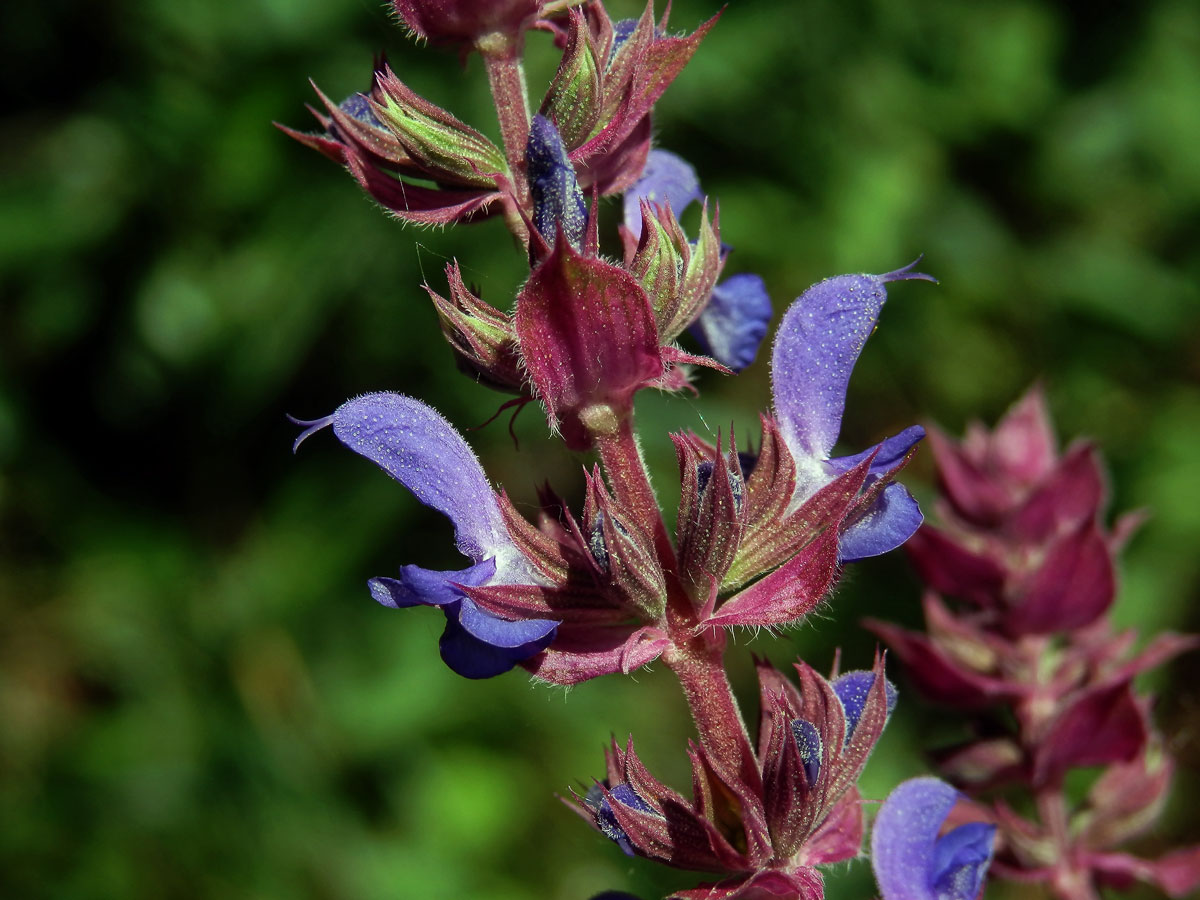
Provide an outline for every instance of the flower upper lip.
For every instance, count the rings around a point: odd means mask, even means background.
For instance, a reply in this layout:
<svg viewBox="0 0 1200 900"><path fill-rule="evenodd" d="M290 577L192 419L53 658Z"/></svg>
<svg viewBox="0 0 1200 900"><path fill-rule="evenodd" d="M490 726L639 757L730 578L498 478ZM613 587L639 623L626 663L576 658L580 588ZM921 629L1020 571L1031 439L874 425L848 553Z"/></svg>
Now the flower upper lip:
<svg viewBox="0 0 1200 900"><path fill-rule="evenodd" d="M895 467L924 436L924 429L914 425L858 454L834 459L829 458L839 435L850 376L868 337L873 331L886 298L886 283L902 280L935 280L914 270L919 259L908 266L882 275L842 275L814 284L792 304L781 321L773 346L771 368L774 409L784 441L797 463L797 504L872 453L876 453L867 483ZM845 527L839 548L840 558L845 562L885 553L906 541L923 521L919 506L903 486L895 483L885 486L874 505L863 516Z"/></svg>

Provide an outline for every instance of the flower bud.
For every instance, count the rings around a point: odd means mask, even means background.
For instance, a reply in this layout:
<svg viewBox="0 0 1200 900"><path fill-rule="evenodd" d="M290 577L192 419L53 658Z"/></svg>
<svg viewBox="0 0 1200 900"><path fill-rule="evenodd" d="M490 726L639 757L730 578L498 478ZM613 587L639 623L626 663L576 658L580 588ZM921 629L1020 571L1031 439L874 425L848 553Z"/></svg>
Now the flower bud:
<svg viewBox="0 0 1200 900"><path fill-rule="evenodd" d="M535 115L532 119L526 151L526 162L533 204L533 223L550 247L554 245L559 228L575 247L581 246L587 224L588 210L573 167L558 131L550 121L541 115Z"/></svg>
<svg viewBox="0 0 1200 900"><path fill-rule="evenodd" d="M523 377L511 318L482 301L464 283L456 260L446 267L450 298L445 298L426 286L437 312L443 333L451 347L459 370L481 382L500 391L522 393Z"/></svg>

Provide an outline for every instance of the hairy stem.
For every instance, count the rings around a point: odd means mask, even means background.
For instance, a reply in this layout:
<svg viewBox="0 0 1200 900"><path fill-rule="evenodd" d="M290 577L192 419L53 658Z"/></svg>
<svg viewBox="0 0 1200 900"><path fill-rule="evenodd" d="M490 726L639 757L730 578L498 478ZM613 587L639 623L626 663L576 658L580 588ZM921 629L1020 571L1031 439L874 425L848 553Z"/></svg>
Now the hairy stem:
<svg viewBox="0 0 1200 900"><path fill-rule="evenodd" d="M529 196L525 165L525 153L529 134L530 116L527 86L522 59L522 41L521 37L496 33L481 38L476 45L484 62L499 121L504 151L512 174L514 194L519 205L527 209Z"/></svg>
<svg viewBox="0 0 1200 900"><path fill-rule="evenodd" d="M675 554L634 433L632 415L625 414L611 431L592 435L617 502L632 510L644 525L653 530L656 550L667 578L668 602L663 624L674 644L662 657L678 678L697 729L699 740L711 763L732 784L740 783L753 791L761 787L759 771L747 728L730 685L724 666L725 636L721 628L698 628L697 611L678 579Z"/></svg>
<svg viewBox="0 0 1200 900"><path fill-rule="evenodd" d="M632 511L639 522L653 534L656 552L663 570L671 574L677 569L674 549L669 536L633 430L632 413L620 418L615 430L610 433L592 435L605 472L618 503Z"/></svg>
<svg viewBox="0 0 1200 900"><path fill-rule="evenodd" d="M679 679L697 729L700 743L712 762L725 777L732 777L748 788L755 789L760 778L748 731L729 682L723 660L725 639L719 629L709 629L709 633L699 636L685 645L676 645L674 652L664 655L664 660Z"/></svg>

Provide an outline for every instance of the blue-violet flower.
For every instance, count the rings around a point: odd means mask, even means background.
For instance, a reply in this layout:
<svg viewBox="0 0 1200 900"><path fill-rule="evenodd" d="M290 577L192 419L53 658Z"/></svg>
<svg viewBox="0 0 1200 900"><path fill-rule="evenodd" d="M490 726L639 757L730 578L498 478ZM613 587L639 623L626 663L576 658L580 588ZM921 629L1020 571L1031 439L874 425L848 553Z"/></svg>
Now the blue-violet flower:
<svg viewBox="0 0 1200 900"><path fill-rule="evenodd" d="M771 364L774 411L785 442L797 464L796 505L871 454L876 454L869 469L868 484L893 469L925 434L921 426L910 427L859 454L833 459L829 457L840 431L849 377L866 341L874 329L886 297L885 283L913 279L934 280L930 276L911 270L916 263L883 275L845 275L827 279L809 288L787 310L776 333ZM838 553L843 563L881 554L901 545L920 526L923 517L915 500L900 483L886 485L871 508L842 532Z"/></svg>
<svg viewBox="0 0 1200 900"><path fill-rule="evenodd" d="M392 393L374 393L349 400L328 417L299 424L307 427L294 443L294 449L311 434L331 425L337 438L408 488L422 503L446 515L454 525L456 546L473 564L461 571L434 571L414 565L402 566L398 578L376 577L367 582L373 598L387 607L404 608L421 605L439 607L446 616L446 627L439 644L442 658L453 671L470 678L484 678L499 674L543 650L553 639L558 622L547 619L506 620L485 611L464 595L461 586L535 583L534 573L509 536L494 493L479 462L464 438L436 410L410 397Z"/></svg>
<svg viewBox="0 0 1200 900"><path fill-rule="evenodd" d="M960 795L954 788L936 778L924 777L908 780L894 789L882 806L876 818L872 835L872 863L883 900L976 900L981 891L994 848L995 826L980 821L963 824L939 837L939 832Z"/></svg>
<svg viewBox="0 0 1200 900"><path fill-rule="evenodd" d="M526 163L533 205L533 223L548 244L553 247L559 227L571 243L578 248L582 243L587 223L587 208L574 168L558 131L548 119L540 115L533 115L526 150Z"/></svg>

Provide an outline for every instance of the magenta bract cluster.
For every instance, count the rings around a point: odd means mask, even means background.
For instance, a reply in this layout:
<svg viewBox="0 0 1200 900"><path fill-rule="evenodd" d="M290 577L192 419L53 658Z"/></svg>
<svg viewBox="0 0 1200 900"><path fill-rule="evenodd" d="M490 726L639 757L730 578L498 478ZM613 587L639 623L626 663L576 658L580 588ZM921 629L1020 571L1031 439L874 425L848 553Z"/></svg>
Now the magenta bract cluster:
<svg viewBox="0 0 1200 900"><path fill-rule="evenodd" d="M884 278L848 276L821 283L799 298L780 329L773 357L776 414L791 426L792 439L765 415L758 453L739 453L732 436L713 445L693 434L674 435L683 487L674 546L655 543L656 525L639 509L611 494L598 470L587 474L587 503L578 517L550 496L536 525L528 523L503 496L493 495L482 468L461 437L434 409L396 394L368 395L349 402L305 432L330 424L346 446L371 460L456 524L460 549L474 567L432 579L425 570L407 565L399 578L376 578L371 583L373 597L389 606L438 605L449 618L442 656L460 674L486 678L520 663L543 679L567 685L613 672L630 672L706 628L782 626L802 619L822 601L837 576L838 560L885 553L906 539L922 520L914 502L892 479L922 434L914 428L852 458L825 459L837 431L850 366L882 305ZM536 270L517 300L519 370L526 370L569 445L588 446L598 418L628 409L640 379L665 371L655 341L644 342L642 357L619 352L622 342L655 334L648 308L639 325L604 311L608 325L593 332L573 333L591 306L622 309L644 296L624 269L580 256L564 240ZM684 630L666 614L672 594L689 622ZM801 358L813 352L826 361L852 355L844 366L820 366ZM826 437L811 438L805 422L806 407ZM813 389L811 381L830 370L833 390ZM847 316L861 299L867 312ZM804 329L820 329L803 345ZM611 279L599 286L596 271Z"/></svg>
<svg viewBox="0 0 1200 900"><path fill-rule="evenodd" d="M340 439L450 517L461 534L484 530L492 541L459 545L472 567L434 577L416 566L371 582L372 595L387 606L437 605L448 618L441 653L451 667L469 677L488 677L522 664L541 679L566 684L642 666L708 628L782 626L802 619L825 598L842 563L882 553L902 544L922 521L916 502L892 480L924 433L916 426L854 456L832 458L851 371L880 314L889 282L926 277L908 267L881 276L849 275L826 280L806 291L785 314L772 351L773 415L763 417L757 451L733 432L713 444L693 434L674 435L683 487L675 540L664 534L654 498L621 490L612 471L588 471L586 508L575 513L550 496L534 524L524 520L502 496L479 500L486 477L458 433L421 402L394 394L368 395L348 403L327 419ZM715 218L704 212L694 239L683 233L674 210L701 199L698 179L683 159L663 151L617 155L625 168L618 174L607 151L605 188L589 166L590 153L622 144L693 51L706 26L689 38L669 37L650 15L614 25L596 3L547 22L563 41L564 57L541 112L526 122L518 160L409 89L383 64L371 93L328 108L325 134L299 136L305 143L404 194L406 171L445 185L430 194L476 189L474 212L501 207L529 251L531 272L508 312L486 303L465 285L456 261L447 267L447 294L427 287L461 370L490 386L542 404L550 426L572 450L605 452L630 436L634 396L643 389L691 390L696 365L730 373L718 358L684 350L677 341L696 326L700 347L739 367L755 357L771 306L760 278L748 274L718 282L726 257ZM626 187L623 261L599 254L597 194ZM579 96L596 105L595 121L576 123L577 104L556 103L554 97L594 75L598 87ZM397 453L412 461L398 469Z"/></svg>
<svg viewBox="0 0 1200 900"><path fill-rule="evenodd" d="M1200 644L1195 637L1163 634L1135 653L1135 632L1116 630L1107 615L1116 593L1116 555L1141 517L1127 514L1108 530L1103 519L1107 490L1095 447L1081 441L1059 453L1041 391L1034 389L991 430L973 424L959 443L934 430L930 437L942 492L938 526L924 525L906 546L929 590L924 599L927 632L918 634L878 620L868 624L892 648L921 692L974 718L982 737L939 753L942 772L974 795L990 796L999 791L989 816L1001 832L997 871L1024 880L1046 882L1061 897L1092 897L1100 885L1126 885L1136 877L1154 883L1175 897L1200 886L1200 847L1150 863L1113 850L1151 825L1169 789L1171 765L1150 722L1149 700L1135 688L1134 676ZM1063 780L1075 770L1093 766L1106 767L1081 805L1067 811ZM1015 811L1013 796L1031 795L1038 799L1039 814L1030 818ZM1000 709L1012 711L1014 725L997 727Z"/></svg>
<svg viewBox="0 0 1200 900"><path fill-rule="evenodd" d="M563 60L543 99L539 113L557 129L581 187L601 197L628 189L641 175L650 147L650 114L654 104L686 64L715 18L687 37L668 34L665 20L656 23L651 2L640 19L614 23L598 2L554 18L539 18L543 5L532 0L394 0L398 15L419 35L472 46L482 38L484 59L510 61L519 56L524 27L534 23L556 33L564 49ZM317 90L324 111L312 110L323 131L308 134L280 126L287 134L345 166L369 195L398 218L426 225L472 222L506 210L519 230L521 208L529 206L523 166L473 127L412 91L383 60L378 62L370 89L337 104Z"/></svg>

